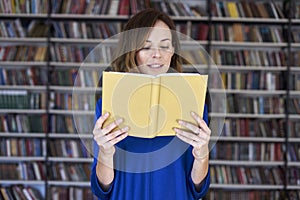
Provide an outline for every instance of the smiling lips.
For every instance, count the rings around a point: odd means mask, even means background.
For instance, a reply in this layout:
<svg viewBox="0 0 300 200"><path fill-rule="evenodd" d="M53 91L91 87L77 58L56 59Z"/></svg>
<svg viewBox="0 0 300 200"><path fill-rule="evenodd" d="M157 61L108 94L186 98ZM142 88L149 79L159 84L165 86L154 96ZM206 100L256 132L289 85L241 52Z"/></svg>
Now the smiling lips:
<svg viewBox="0 0 300 200"><path fill-rule="evenodd" d="M163 64L153 63L155 64L150 64L146 65L149 66L151 68L159 68L163 67Z"/></svg>

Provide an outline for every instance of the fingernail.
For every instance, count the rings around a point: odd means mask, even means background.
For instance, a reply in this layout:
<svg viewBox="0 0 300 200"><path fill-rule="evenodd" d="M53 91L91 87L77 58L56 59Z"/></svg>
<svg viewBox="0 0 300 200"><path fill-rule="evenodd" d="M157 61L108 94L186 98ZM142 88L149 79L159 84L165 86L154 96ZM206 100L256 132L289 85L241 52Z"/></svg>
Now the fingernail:
<svg viewBox="0 0 300 200"><path fill-rule="evenodd" d="M107 112L103 115L106 117L110 116L109 115L109 113Z"/></svg>
<svg viewBox="0 0 300 200"><path fill-rule="evenodd" d="M119 120L118 118L116 122L118 123L116 124L119 124L123 122L123 119L121 118Z"/></svg>
<svg viewBox="0 0 300 200"><path fill-rule="evenodd" d="M128 128L127 126L122 129L124 132L125 132L129 130L129 126Z"/></svg>
<svg viewBox="0 0 300 200"><path fill-rule="evenodd" d="M181 125L185 124L184 123L184 122L180 120L176 121Z"/></svg>

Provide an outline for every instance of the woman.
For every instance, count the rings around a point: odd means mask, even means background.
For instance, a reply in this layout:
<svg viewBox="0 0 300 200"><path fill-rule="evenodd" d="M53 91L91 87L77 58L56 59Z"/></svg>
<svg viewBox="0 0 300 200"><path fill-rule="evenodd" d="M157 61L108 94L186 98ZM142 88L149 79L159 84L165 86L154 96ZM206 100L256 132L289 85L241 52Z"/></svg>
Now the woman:
<svg viewBox="0 0 300 200"><path fill-rule="evenodd" d="M96 154L92 168L91 183L93 193L101 199L139 200L150 199L170 199L174 200L195 199L200 199L206 194L210 183L208 147L211 132L207 124L207 111L206 107L203 115L205 120L201 119L198 114L191 112L194 122L186 122L182 120L177 120L182 128L174 128L177 137L172 136L156 137L151 139L139 138L128 136L129 127L117 128L123 123L122 119L118 119L112 123L104 127L103 124L109 117L109 113L101 113L101 99L97 102L95 118L95 126L93 131L95 143L97 143ZM145 29L135 32L129 32L130 35L123 34L119 42L117 55L121 55L114 60L112 64L114 71L129 72L136 72L153 75L156 75L173 71L181 72L180 56L173 52L179 51L179 42L175 30L175 26L172 20L164 13L151 9L147 9L138 13L130 19L125 27L125 31L147 27L152 27L143 34L140 33ZM146 155L156 151L173 142L170 141L175 141L172 151L182 151L179 157L165 166L151 170L150 166L154 166L157 161L168 159L172 153L163 153L156 157L148 157L143 160L131 160L125 155L117 154L119 149L139 154L141 153ZM131 167L137 169L148 169L144 171L134 171L126 170ZM115 167L121 163L127 167L125 168ZM135 38L131 41L129 38Z"/></svg>

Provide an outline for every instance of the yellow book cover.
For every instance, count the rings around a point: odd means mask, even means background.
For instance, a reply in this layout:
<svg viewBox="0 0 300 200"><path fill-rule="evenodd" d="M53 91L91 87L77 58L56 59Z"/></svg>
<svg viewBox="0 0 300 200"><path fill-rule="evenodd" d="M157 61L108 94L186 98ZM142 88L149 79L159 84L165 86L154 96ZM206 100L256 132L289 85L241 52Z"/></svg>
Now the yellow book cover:
<svg viewBox="0 0 300 200"><path fill-rule="evenodd" d="M178 119L194 122L189 112L193 111L197 113L202 117L204 106L207 87L207 83L208 75L202 75L195 73L168 73L155 76L135 73L113 72L103 72L102 99L102 113L109 112L111 115L104 125L105 126L117 118L124 118L123 126L130 126L129 135L144 138L152 138L158 136L170 136L175 135L172 127L180 127L177 122Z"/></svg>
<svg viewBox="0 0 300 200"><path fill-rule="evenodd" d="M236 2L227 2L227 5L230 17L234 18L238 18L239 16L238 8L237 7Z"/></svg>

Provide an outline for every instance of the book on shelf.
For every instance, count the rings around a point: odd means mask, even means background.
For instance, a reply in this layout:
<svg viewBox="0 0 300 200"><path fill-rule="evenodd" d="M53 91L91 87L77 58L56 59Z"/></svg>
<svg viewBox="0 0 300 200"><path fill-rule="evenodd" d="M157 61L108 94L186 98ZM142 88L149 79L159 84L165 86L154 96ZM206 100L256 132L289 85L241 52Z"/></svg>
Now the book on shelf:
<svg viewBox="0 0 300 200"><path fill-rule="evenodd" d="M237 9L237 4L234 2L227 2L228 12L229 12L229 16L233 18L238 18L239 16L238 7Z"/></svg>
<svg viewBox="0 0 300 200"><path fill-rule="evenodd" d="M180 119L193 122L190 112L193 111L197 113L202 117L206 93L207 81L208 76L194 73L169 73L156 76L134 73L110 72L103 72L102 101L102 113L111 112L111 117L106 121L105 125L120 117L124 119L124 124L130 126L129 135L137 137L148 138L152 138L158 136L176 135L172 127L178 127L176 120Z"/></svg>

